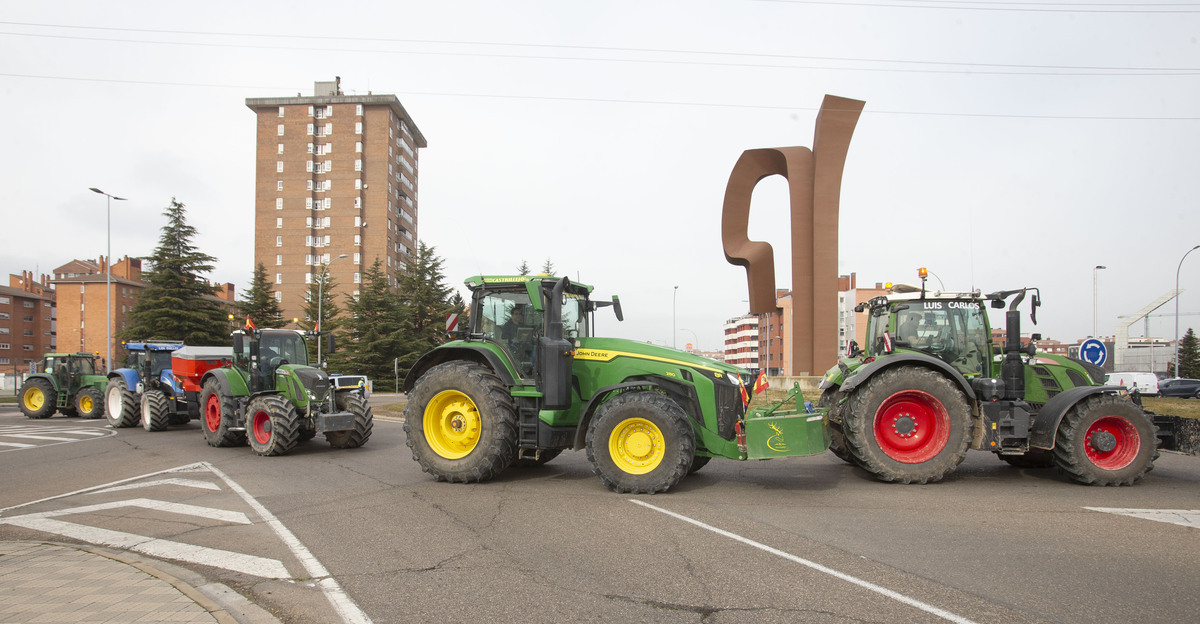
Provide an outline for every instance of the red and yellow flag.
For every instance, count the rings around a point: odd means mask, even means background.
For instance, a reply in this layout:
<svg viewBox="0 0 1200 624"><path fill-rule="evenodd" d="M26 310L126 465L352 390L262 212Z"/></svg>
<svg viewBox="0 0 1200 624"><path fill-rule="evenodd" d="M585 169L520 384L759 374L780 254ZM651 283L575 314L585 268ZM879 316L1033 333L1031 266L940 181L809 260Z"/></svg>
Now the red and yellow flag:
<svg viewBox="0 0 1200 624"><path fill-rule="evenodd" d="M257 328L253 322L250 317L247 317L245 322L244 329L249 330L254 330Z"/></svg>
<svg viewBox="0 0 1200 624"><path fill-rule="evenodd" d="M769 387L769 383L767 379L765 369L759 372L760 373L755 382L754 389L755 395L766 391Z"/></svg>

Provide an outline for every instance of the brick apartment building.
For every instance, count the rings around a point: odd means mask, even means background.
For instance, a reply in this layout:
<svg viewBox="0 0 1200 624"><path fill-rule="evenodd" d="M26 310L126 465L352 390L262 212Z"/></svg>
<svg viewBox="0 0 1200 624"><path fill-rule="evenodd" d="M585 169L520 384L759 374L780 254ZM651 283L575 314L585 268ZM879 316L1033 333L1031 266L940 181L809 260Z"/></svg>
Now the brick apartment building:
<svg viewBox="0 0 1200 624"><path fill-rule="evenodd" d="M50 286L49 276L43 275L39 281L27 270L20 275L9 275L9 287L0 286L0 374L18 374L28 371L30 363L39 359L46 352L51 352L56 349L55 320L55 292Z"/></svg>
<svg viewBox="0 0 1200 624"><path fill-rule="evenodd" d="M302 317L310 285L325 263L340 295L357 295L362 272L378 258L390 285L395 287L415 255L418 243L418 152L427 142L395 95L344 95L339 80L332 82L317 82L312 97L248 98L245 103L257 116L255 215L255 263L265 265L285 318Z"/></svg>

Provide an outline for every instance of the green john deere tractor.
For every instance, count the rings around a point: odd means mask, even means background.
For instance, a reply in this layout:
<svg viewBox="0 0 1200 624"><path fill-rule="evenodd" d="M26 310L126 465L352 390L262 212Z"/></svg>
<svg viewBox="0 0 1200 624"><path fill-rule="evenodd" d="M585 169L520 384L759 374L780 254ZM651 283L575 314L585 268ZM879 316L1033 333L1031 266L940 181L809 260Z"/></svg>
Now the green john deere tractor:
<svg viewBox="0 0 1200 624"><path fill-rule="evenodd" d="M472 292L469 328L455 333L455 339L421 356L407 375L403 388L408 394L404 427L414 460L438 480L475 483L491 479L512 465L532 466L546 463L567 449L585 449L593 471L605 485L618 492L652 493L666 491L714 457L749 459L810 455L825 451L830 436L823 412L806 408L798 389L774 408L745 411L747 370L675 350L629 340L595 337L595 310L612 306L619 321L623 318L619 301L592 301L592 287L549 276L477 276L465 281Z"/></svg>
<svg viewBox="0 0 1200 624"><path fill-rule="evenodd" d="M58 411L68 416L76 415L88 419L96 419L104 415L103 393L107 380L102 370L97 374L97 355L84 353L50 353L45 355L39 367L40 371L29 376L22 385L19 394L19 408L29 419L46 419Z"/></svg>
<svg viewBox="0 0 1200 624"><path fill-rule="evenodd" d="M297 443L323 433L327 441L336 448L354 448L365 444L372 434L373 415L362 390L358 388L339 389L332 386L329 374L309 364L305 334L294 330L249 328L233 332L233 353L232 366L209 369L202 374L200 400L202 428L207 443L214 447L236 446L248 442L255 454L270 456L287 454Z"/></svg>
<svg viewBox="0 0 1200 624"><path fill-rule="evenodd" d="M1027 288L991 293L929 293L922 287L897 285L892 295L877 297L859 305L856 311L869 310L866 351L851 343L851 354L825 373L821 404L829 407L834 453L886 482L934 483L955 470L970 449L990 450L1010 464L1023 467L1057 467L1069 478L1082 484L1131 485L1151 470L1159 452L1156 423L1119 388L1102 386L1104 371L1089 363L1059 355L1036 353L1033 343L1021 345L1019 304L1031 293L1031 318L1035 324L1040 298L1037 289ZM1004 345L993 345L986 306L1003 309L1009 299L1007 314Z"/></svg>

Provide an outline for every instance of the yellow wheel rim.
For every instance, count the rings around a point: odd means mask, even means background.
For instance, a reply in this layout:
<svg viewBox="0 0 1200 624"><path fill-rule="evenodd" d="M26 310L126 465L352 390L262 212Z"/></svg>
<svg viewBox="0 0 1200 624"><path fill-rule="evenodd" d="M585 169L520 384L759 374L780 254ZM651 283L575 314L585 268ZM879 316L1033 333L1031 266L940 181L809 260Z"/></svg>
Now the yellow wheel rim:
<svg viewBox="0 0 1200 624"><path fill-rule="evenodd" d="M454 390L446 390L434 396L426 406L423 419L423 426L426 438L432 450L440 456L447 459L458 459L466 456L472 452L478 444L481 436L481 419L478 409L472 400L464 393Z"/></svg>
<svg viewBox="0 0 1200 624"><path fill-rule="evenodd" d="M24 403L26 408L31 411L36 411L42 408L46 398L44 393L40 388L34 387L27 390L23 397Z"/></svg>
<svg viewBox="0 0 1200 624"><path fill-rule="evenodd" d="M641 418L631 418L623 421L616 426L609 437L609 450L610 456L617 468L628 474L645 474L651 472L661 464L665 455L665 442L661 430L651 421Z"/></svg>
<svg viewBox="0 0 1200 624"><path fill-rule="evenodd" d="M90 413L94 410L94 402L91 396L87 395L80 398L79 405L80 410L85 414Z"/></svg>

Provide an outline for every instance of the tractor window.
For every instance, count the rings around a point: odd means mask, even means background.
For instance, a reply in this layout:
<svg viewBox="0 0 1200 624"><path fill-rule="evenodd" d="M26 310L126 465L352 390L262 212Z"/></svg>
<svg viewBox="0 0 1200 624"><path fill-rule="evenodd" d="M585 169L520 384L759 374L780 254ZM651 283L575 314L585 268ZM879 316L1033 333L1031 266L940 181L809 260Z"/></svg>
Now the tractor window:
<svg viewBox="0 0 1200 624"><path fill-rule="evenodd" d="M263 332L260 341L260 359L272 369L284 362L290 364L308 366L307 348L301 335L290 332Z"/></svg>
<svg viewBox="0 0 1200 624"><path fill-rule="evenodd" d="M79 358L75 360L75 364L78 374L89 375L95 375L94 360L90 358Z"/></svg>
<svg viewBox="0 0 1200 624"><path fill-rule="evenodd" d="M531 376L533 372L533 359L538 339L542 334L543 313L533 310L526 291L488 292L479 298L478 308L472 316L475 333L479 333L501 345L510 356L522 376Z"/></svg>
<svg viewBox="0 0 1200 624"><path fill-rule="evenodd" d="M149 355L151 375L156 377L164 370L172 368L171 357L171 352L167 351L152 351L147 354Z"/></svg>
<svg viewBox="0 0 1200 624"><path fill-rule="evenodd" d="M587 303L584 297L567 293L562 309L563 334L566 339L571 340L588 336L587 311Z"/></svg>
<svg viewBox="0 0 1200 624"><path fill-rule="evenodd" d="M926 353L949 363L966 376L979 376L987 373L988 333L980 304L973 301L943 301L914 302L907 304L909 308L896 311L896 346Z"/></svg>

